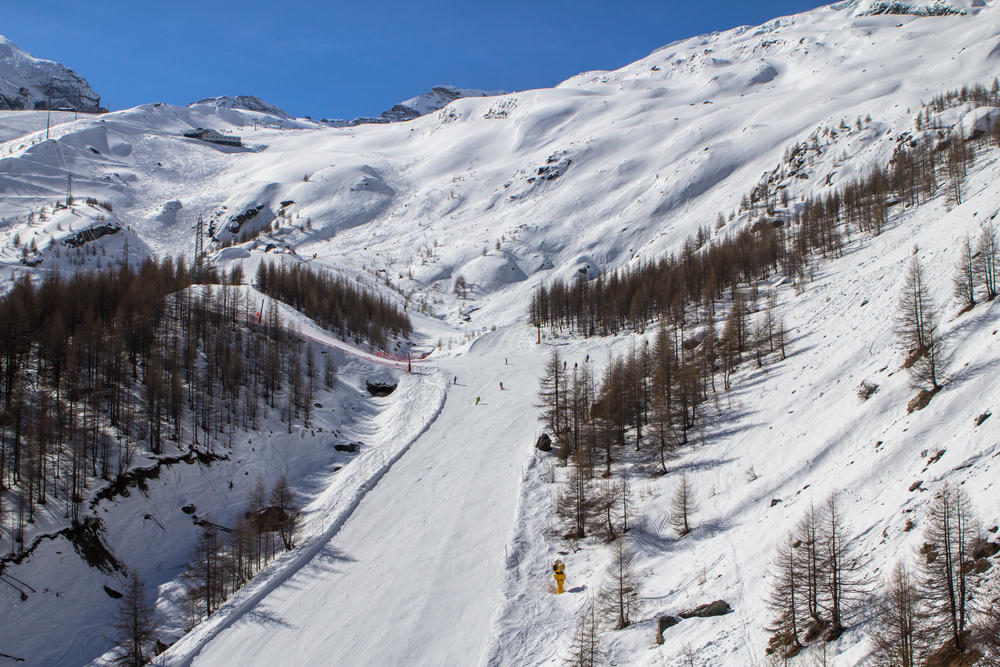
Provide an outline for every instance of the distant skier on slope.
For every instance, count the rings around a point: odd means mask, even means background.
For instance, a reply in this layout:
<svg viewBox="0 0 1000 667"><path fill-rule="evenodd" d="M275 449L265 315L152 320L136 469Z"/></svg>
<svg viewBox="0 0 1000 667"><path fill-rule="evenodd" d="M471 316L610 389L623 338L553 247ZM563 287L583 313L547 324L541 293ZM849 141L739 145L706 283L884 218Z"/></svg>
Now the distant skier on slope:
<svg viewBox="0 0 1000 667"><path fill-rule="evenodd" d="M480 398L478 395L476 398L475 405L477 405L478 406L480 402Z"/></svg>
<svg viewBox="0 0 1000 667"><path fill-rule="evenodd" d="M499 386L501 391L503 391L503 383L501 382L500 381Z"/></svg>

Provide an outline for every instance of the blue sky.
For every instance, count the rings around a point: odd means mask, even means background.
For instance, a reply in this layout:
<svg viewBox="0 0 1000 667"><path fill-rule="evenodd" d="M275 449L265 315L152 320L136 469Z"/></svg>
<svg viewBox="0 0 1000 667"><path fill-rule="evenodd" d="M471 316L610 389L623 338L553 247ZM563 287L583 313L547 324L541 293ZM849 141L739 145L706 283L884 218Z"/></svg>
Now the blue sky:
<svg viewBox="0 0 1000 667"><path fill-rule="evenodd" d="M157 101L183 105L204 97L226 94L254 94L299 116L350 118L378 113L439 83L471 88L515 90L550 86L582 71L619 68L676 39L745 24L754 24L828 3L817 0L626 1L554 0L424 0L369 2L358 0L310 3L248 0L241 2L144 1L10 0L0 10L0 33L36 56L60 61L87 78L109 108L116 109Z"/></svg>

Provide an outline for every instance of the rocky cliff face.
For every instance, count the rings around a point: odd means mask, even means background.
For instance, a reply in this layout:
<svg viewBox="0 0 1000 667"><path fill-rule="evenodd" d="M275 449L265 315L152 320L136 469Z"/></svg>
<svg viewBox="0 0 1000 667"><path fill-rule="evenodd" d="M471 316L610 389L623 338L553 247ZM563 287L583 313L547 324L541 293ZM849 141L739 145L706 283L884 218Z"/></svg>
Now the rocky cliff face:
<svg viewBox="0 0 1000 667"><path fill-rule="evenodd" d="M97 111L100 107L100 97L85 79L71 69L53 61L34 57L4 37L0 35L0 109L69 108L80 111Z"/></svg>

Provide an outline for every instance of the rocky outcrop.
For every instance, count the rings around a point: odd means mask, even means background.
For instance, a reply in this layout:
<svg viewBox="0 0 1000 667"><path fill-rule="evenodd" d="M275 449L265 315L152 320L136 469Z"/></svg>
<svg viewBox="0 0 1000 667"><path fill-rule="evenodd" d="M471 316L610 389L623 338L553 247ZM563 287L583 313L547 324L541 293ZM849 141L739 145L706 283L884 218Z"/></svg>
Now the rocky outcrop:
<svg viewBox="0 0 1000 667"><path fill-rule="evenodd" d="M287 119L293 118L292 116L279 107L263 100L256 96L250 95L239 95L235 96L222 96L202 99L189 106L200 105L209 105L219 108L239 109L263 113Z"/></svg>
<svg viewBox="0 0 1000 667"><path fill-rule="evenodd" d="M441 109L457 99L472 97L486 97L504 94L504 91L487 91L472 89L462 89L447 85L435 86L428 92L396 104L376 117L360 117L350 121L335 119L324 119L324 122L337 127L355 126L365 124L379 124L409 121Z"/></svg>
<svg viewBox="0 0 1000 667"><path fill-rule="evenodd" d="M85 79L71 69L53 61L36 58L0 35L0 109L27 109L68 108L83 112L101 112L100 97Z"/></svg>

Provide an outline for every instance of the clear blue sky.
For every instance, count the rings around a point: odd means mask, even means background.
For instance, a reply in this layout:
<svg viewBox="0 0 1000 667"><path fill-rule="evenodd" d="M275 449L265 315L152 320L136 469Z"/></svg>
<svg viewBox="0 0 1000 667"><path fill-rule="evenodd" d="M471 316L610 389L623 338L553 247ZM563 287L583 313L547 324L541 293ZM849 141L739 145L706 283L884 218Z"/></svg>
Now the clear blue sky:
<svg viewBox="0 0 1000 667"><path fill-rule="evenodd" d="M446 0L297 2L246 0L241 2L122 0L4 0L0 9L0 33L34 55L59 61L85 76L111 110L157 101L183 105L204 97L227 94L254 94L299 116L350 118L378 113L439 83L471 88L515 90L548 87L584 70L619 68L676 39L745 24L754 24L828 3L821 0L622 1L602 0Z"/></svg>

